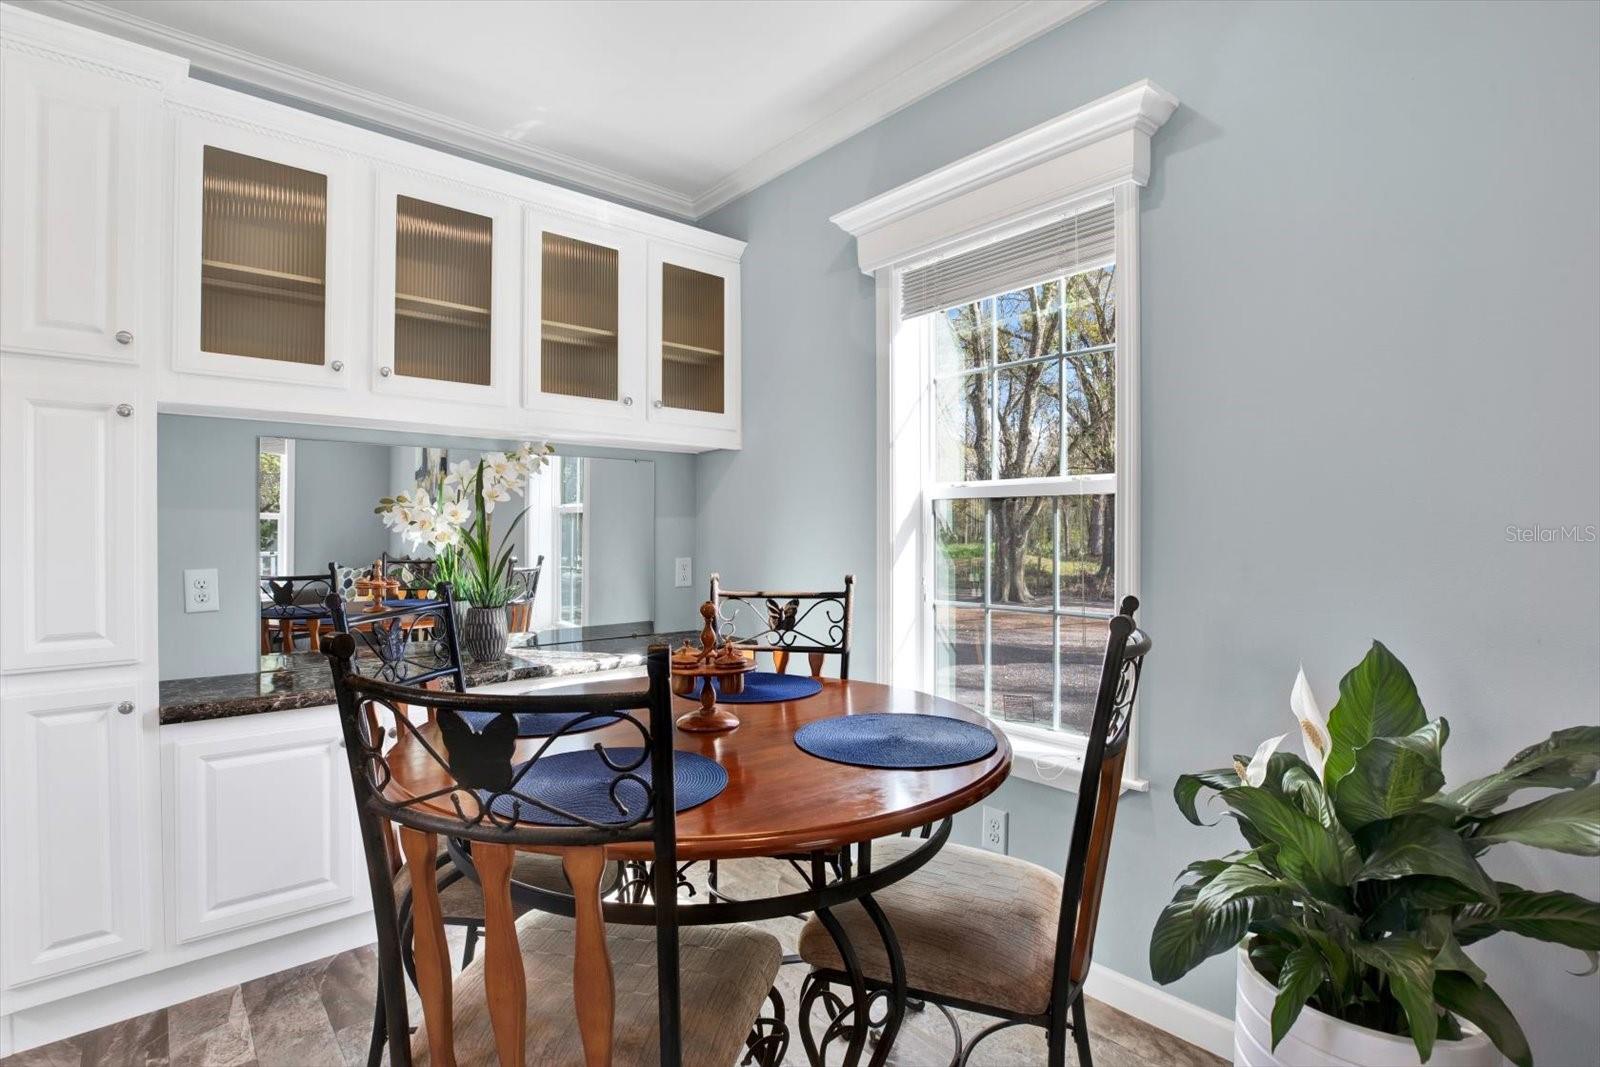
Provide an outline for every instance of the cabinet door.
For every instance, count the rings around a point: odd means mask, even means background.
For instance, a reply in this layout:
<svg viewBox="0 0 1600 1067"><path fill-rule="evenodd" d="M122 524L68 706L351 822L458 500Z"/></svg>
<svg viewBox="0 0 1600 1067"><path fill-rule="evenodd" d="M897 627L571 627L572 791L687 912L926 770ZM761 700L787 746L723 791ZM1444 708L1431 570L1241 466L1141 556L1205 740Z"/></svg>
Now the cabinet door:
<svg viewBox="0 0 1600 1067"><path fill-rule="evenodd" d="M0 628L0 673L131 663L138 659L138 575L151 562L139 535L141 502L155 487L141 484L141 458L155 414L141 402L137 371L50 363L11 357L0 366L0 558L0 601L5 604L5 622Z"/></svg>
<svg viewBox="0 0 1600 1067"><path fill-rule="evenodd" d="M351 900L356 882L353 798L336 715L330 707L313 724L290 727L233 720L193 724L162 744L172 785L176 938L185 942Z"/></svg>
<svg viewBox="0 0 1600 1067"><path fill-rule="evenodd" d="M144 742L135 686L128 685L8 697L0 725L0 755L4 769L4 871L0 897L4 920L5 985L11 986L137 953L150 947L144 856L160 844L144 823L146 781L142 756Z"/></svg>
<svg viewBox="0 0 1600 1067"><path fill-rule="evenodd" d="M516 210L506 201L439 183L380 172L376 185L375 317L376 359L373 380L375 390L444 400L509 403L515 371L519 229Z"/></svg>
<svg viewBox="0 0 1600 1067"><path fill-rule="evenodd" d="M1 293L6 311L0 318L0 342L9 350L132 362L146 339L142 310L143 274L139 258L146 153L155 153L155 94L106 75L7 52L3 75L4 177Z"/></svg>
<svg viewBox="0 0 1600 1067"><path fill-rule="evenodd" d="M525 285L527 289L524 402L530 407L554 411L581 412L595 419L627 424L643 418L646 377L644 365L645 303L645 242L640 236L602 226L528 212L525 236Z"/></svg>
<svg viewBox="0 0 1600 1067"><path fill-rule="evenodd" d="M650 420L670 424L719 429L737 428L739 416L739 263L687 249L652 241L649 260L649 361L651 392Z"/></svg>
<svg viewBox="0 0 1600 1067"><path fill-rule="evenodd" d="M355 283L351 254L354 196L350 161L336 155L250 131L185 117L177 127L175 234L175 365L179 370L343 388L353 376L351 361Z"/></svg>

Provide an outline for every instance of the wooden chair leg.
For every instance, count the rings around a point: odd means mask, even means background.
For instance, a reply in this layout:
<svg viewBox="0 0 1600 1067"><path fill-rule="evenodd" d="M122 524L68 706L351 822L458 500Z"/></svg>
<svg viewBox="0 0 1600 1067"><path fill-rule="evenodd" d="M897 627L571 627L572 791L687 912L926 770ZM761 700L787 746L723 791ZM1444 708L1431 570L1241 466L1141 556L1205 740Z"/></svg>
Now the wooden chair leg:
<svg viewBox="0 0 1600 1067"><path fill-rule="evenodd" d="M526 1042L526 978L516 929L510 889L511 872L515 851L512 846L474 842L472 850L473 859L478 868L484 900L485 984L487 1003L500 1067L523 1067Z"/></svg>
<svg viewBox="0 0 1600 1067"><path fill-rule="evenodd" d="M260 621L260 654L267 655L272 652L271 635L271 620L263 617Z"/></svg>
<svg viewBox="0 0 1600 1067"><path fill-rule="evenodd" d="M775 672L779 674L786 674L789 660L791 654L786 650L779 650L775 649L771 652L773 661Z"/></svg>
<svg viewBox="0 0 1600 1067"><path fill-rule="evenodd" d="M575 909L574 993L577 1018L587 1067L608 1067L611 1063L614 1020L614 986L601 907L600 884L605 866L604 848L581 848L563 853L563 868L573 890Z"/></svg>
<svg viewBox="0 0 1600 1067"><path fill-rule="evenodd" d="M426 1024L431 1063L437 1067L455 1067L453 1036L452 976L436 881L437 836L408 827L400 827L402 849L412 873L413 953L417 972L415 978Z"/></svg>
<svg viewBox="0 0 1600 1067"><path fill-rule="evenodd" d="M320 652L320 641L321 621L317 619L312 619L308 621L309 638L308 639L308 647L311 652Z"/></svg>
<svg viewBox="0 0 1600 1067"><path fill-rule="evenodd" d="M821 677L826 656L822 653L809 653L808 658L812 678L817 678Z"/></svg>

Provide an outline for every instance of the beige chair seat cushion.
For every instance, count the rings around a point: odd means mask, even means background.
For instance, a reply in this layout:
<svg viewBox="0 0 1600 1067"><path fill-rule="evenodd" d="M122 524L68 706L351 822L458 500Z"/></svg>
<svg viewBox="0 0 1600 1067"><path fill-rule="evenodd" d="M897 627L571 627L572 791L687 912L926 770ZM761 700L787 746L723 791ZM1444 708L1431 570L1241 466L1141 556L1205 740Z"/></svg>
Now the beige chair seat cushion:
<svg viewBox="0 0 1600 1067"><path fill-rule="evenodd" d="M518 851L514 861L512 878L519 882L564 895L570 895L571 889L558 856ZM472 919L481 921L484 913L482 895L477 883L463 875L439 891L442 915L448 919ZM398 904L410 890L410 868L407 864L395 878L395 896ZM609 892L620 876L619 865L611 864L602 879L602 892ZM440 875L451 872L452 868L448 865L439 871ZM439 849L443 854L444 846L441 837Z"/></svg>
<svg viewBox="0 0 1600 1067"><path fill-rule="evenodd" d="M933 994L1022 1013L1041 1013L1048 1005L1062 886L1060 876L1026 861L959 845L948 845L912 875L873 894L892 926L904 957L908 986ZM887 956L875 927L859 903L834 909L867 978L889 981ZM799 956L812 967L844 970L838 950L819 919L809 917L799 938ZM896 837L879 840L873 844L873 868L883 867L924 844L921 839Z"/></svg>
<svg viewBox="0 0 1600 1067"><path fill-rule="evenodd" d="M778 973L781 957L780 945L773 936L746 925L680 929L681 1046L686 1067L731 1067L745 1054L744 1042ZM527 988L527 1041L525 1062L532 1067L582 1067L583 1055L573 1001L573 920L532 911L517 921ZM620 1065L645 1065L659 1062L657 978L654 928L609 924L607 938L616 991L613 1063ZM483 954L456 977L453 989L455 1050L460 1067L498 1064L486 1002ZM418 1067L429 1064L425 1026L413 1036L413 1057Z"/></svg>

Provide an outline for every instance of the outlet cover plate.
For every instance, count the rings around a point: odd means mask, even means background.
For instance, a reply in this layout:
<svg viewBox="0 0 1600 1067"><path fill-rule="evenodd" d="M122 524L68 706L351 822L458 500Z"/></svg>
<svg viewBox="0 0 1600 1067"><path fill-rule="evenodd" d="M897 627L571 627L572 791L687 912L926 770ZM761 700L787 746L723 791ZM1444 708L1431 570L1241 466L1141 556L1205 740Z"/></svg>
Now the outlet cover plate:
<svg viewBox="0 0 1600 1067"><path fill-rule="evenodd" d="M986 850L1002 854L1008 854L1008 811L990 806L983 806L980 830L980 847Z"/></svg>
<svg viewBox="0 0 1600 1067"><path fill-rule="evenodd" d="M218 571L214 568L206 569L185 569L184 574L184 609L186 613L216 612L220 610L220 599L218 593Z"/></svg>
<svg viewBox="0 0 1600 1067"><path fill-rule="evenodd" d="M677 557L675 561L675 588L688 588L692 582L692 557Z"/></svg>

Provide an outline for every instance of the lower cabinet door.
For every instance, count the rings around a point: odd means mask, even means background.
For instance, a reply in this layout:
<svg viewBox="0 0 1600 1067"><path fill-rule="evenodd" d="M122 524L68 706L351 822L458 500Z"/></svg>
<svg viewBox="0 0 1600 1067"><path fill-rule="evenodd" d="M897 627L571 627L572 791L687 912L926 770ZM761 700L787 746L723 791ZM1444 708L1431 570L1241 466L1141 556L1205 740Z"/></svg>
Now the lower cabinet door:
<svg viewBox="0 0 1600 1067"><path fill-rule="evenodd" d="M8 696L0 723L0 783L3 787L3 854L0 859L0 912L3 916L4 984L10 987L143 952L151 946L145 858L160 838L146 822L145 790L151 788L134 684Z"/></svg>
<svg viewBox="0 0 1600 1067"><path fill-rule="evenodd" d="M180 944L352 900L357 873L352 792L335 712L329 708L298 712L277 712L237 719L164 728L163 747L173 786L175 933Z"/></svg>

